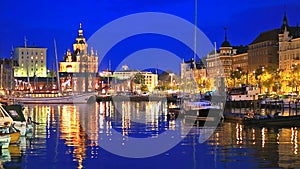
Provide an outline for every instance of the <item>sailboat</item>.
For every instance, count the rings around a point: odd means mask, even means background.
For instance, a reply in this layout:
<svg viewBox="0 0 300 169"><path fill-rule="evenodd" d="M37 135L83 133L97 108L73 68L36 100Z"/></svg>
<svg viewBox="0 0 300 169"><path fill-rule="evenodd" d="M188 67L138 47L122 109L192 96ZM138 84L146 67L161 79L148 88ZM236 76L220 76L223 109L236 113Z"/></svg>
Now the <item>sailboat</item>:
<svg viewBox="0 0 300 169"><path fill-rule="evenodd" d="M54 38L55 57L56 61L57 76L56 74L57 80L57 85L58 93L52 94L54 93L44 95L42 94L28 94L22 97L16 97L14 98L14 102L26 104L83 104L95 101L96 99L96 92L88 92L80 94L68 93L63 94L61 91L60 86L59 74L58 69L59 71L58 64L58 59L57 55L56 42Z"/></svg>

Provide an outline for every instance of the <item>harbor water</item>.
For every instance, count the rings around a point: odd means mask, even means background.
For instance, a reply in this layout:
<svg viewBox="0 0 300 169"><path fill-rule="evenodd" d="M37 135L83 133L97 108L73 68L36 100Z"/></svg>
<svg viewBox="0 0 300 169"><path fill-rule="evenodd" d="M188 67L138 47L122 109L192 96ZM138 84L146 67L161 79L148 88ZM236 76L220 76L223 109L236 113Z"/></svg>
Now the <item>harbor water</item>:
<svg viewBox="0 0 300 169"><path fill-rule="evenodd" d="M78 169L82 168L91 169L99 168L110 169L128 168L133 169L191 169L224 168L300 168L300 164L298 128L294 127L283 128L273 127L266 127L244 126L236 122L220 122L218 126L204 127L200 125L193 126L191 122L184 118L173 120L167 120L167 103L162 101L140 102L123 102L102 102L90 104L72 105L25 105L24 113L40 124L35 125L32 134L22 138L19 146L14 145L2 151L1 160L4 168L19 169L59 169L63 168ZM170 132L170 138L159 141L154 146L150 143L143 147L138 144L118 152L118 147L127 146L129 139L156 141L164 134ZM199 137L208 130L209 138L199 143ZM173 139L180 138L177 143ZM131 152L138 152L132 156ZM115 136L122 138L118 140Z"/></svg>

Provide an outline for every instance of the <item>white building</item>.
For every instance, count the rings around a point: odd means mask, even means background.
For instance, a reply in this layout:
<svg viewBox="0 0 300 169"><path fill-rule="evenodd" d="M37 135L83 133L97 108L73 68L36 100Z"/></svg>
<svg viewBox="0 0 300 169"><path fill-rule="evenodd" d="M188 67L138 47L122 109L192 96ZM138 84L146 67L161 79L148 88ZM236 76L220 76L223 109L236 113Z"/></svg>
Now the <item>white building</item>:
<svg viewBox="0 0 300 169"><path fill-rule="evenodd" d="M16 67L15 68L14 73L14 77L47 77L46 58L46 52L47 48L27 47L19 47L14 49L14 55L17 59L18 66Z"/></svg>
<svg viewBox="0 0 300 169"><path fill-rule="evenodd" d="M149 91L152 92L157 85L158 83L158 75L156 74L151 73L153 72L134 70L129 70L127 65L123 65L125 66L122 66L122 70L118 71L116 71L113 73L113 77L117 80L122 80L124 85L116 85L115 83L116 89L116 91L130 91L130 87L133 87L131 86L130 85L131 81L134 77L136 74L141 73L144 77L144 84L142 85L146 85Z"/></svg>

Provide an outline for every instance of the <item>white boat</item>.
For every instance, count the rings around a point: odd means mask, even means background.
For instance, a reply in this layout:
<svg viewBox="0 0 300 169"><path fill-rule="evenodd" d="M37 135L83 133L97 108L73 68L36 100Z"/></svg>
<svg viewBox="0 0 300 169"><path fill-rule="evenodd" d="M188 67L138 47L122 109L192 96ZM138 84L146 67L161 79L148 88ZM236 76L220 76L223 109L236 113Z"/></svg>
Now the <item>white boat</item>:
<svg viewBox="0 0 300 169"><path fill-rule="evenodd" d="M256 87L252 86L243 86L241 87L229 89L228 94L227 100L230 101L247 101L258 100L258 91Z"/></svg>
<svg viewBox="0 0 300 169"><path fill-rule="evenodd" d="M5 106L0 104L0 126L5 126L5 123L9 123L18 130L19 130L21 135L24 136L25 136L29 129L30 125L27 124L27 121L24 116L22 110L18 110L18 108L21 109L23 109L19 107L20 105Z"/></svg>
<svg viewBox="0 0 300 169"><path fill-rule="evenodd" d="M84 104L89 102L90 101L94 101L96 96L96 93L92 92L93 93L87 93L70 95L53 97L34 97L30 96L26 97L18 97L14 98L15 101L20 103L29 104Z"/></svg>

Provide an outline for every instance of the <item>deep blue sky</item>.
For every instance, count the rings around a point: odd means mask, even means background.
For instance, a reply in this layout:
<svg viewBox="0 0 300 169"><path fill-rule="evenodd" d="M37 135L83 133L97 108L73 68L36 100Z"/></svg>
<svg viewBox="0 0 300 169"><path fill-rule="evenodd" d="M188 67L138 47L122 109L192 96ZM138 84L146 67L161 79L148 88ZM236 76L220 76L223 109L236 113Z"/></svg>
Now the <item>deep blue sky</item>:
<svg viewBox="0 0 300 169"><path fill-rule="evenodd" d="M126 15L141 12L164 12L179 16L191 22L194 22L194 0L108 0L99 0L81 1L77 0L69 1L56 0L46 1L35 0L31 1L25 0L16 1L6 0L2 0L0 8L0 21L1 25L0 32L0 57L9 57L11 48L24 45L24 35L28 40L28 45L34 45L48 48L48 66L51 67L54 55L53 40L55 38L57 42L59 60L61 60L65 51L70 48L77 35L77 30L81 21L83 23L84 35L87 39L97 30L106 24L113 20ZM246 45L252 42L260 32L281 27L284 10L284 3L286 7L289 25L300 24L300 0L251 0L246 1L232 0L212 0L210 1L198 1L198 26L208 37L212 42L216 41L218 45L223 42L224 36L223 27L228 27L228 36L229 40L232 45ZM137 49L132 48L130 52L126 51L126 47L120 47L115 52L111 52L109 58L112 62L112 68L116 67L117 63L125 55ZM153 43L138 47L139 49L145 47L158 47L170 49L173 43L168 45ZM191 58L192 53L184 49L176 53L183 58ZM100 69L106 69L108 65L107 60L101 64ZM157 41L156 37L147 37L154 41ZM136 40L139 42L139 36Z"/></svg>

